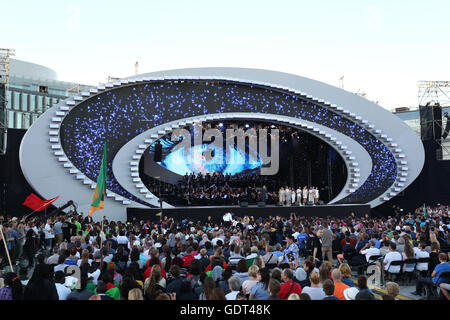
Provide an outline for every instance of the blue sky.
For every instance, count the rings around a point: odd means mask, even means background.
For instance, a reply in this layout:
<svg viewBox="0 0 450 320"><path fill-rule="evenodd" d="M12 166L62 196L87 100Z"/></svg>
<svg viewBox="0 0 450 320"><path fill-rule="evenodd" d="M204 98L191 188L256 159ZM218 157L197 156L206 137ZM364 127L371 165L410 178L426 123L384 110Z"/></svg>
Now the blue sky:
<svg viewBox="0 0 450 320"><path fill-rule="evenodd" d="M178 68L228 66L269 69L297 74L338 86L340 77L344 75L344 89L354 92L362 91L367 93L367 97L388 109L405 106L417 106L417 80L450 80L450 43L449 39L450 21L450 0L351 0L291 1L239 0L215 1L211 0L115 1L83 0L35 1L7 0L2 3L3 14L0 23L0 47L16 49L16 58L45 65L57 71L60 80L78 82L95 85L111 76L123 77L133 75L135 62L139 61L139 73Z"/></svg>

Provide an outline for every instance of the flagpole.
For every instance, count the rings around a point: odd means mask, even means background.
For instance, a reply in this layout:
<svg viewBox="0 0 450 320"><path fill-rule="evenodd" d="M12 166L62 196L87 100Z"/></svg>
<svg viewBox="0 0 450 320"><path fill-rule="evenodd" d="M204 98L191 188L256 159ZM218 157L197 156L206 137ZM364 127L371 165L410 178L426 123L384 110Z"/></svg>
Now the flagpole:
<svg viewBox="0 0 450 320"><path fill-rule="evenodd" d="M46 203L44 204L40 207L29 214L25 217L25 220L27 220L29 216L38 211L43 207L48 204Z"/></svg>
<svg viewBox="0 0 450 320"><path fill-rule="evenodd" d="M3 241L5 248L6 254L7 252L7 257L9 262L10 268L10 272L14 272L14 271L8 249L5 238L3 231L3 227L4 226L0 225L0 231Z"/></svg>
<svg viewBox="0 0 450 320"><path fill-rule="evenodd" d="M103 251L102 249L103 245L103 241L102 236L103 230L104 214L102 210L102 220L100 234L100 259L101 257L100 266L100 270L103 271Z"/></svg>

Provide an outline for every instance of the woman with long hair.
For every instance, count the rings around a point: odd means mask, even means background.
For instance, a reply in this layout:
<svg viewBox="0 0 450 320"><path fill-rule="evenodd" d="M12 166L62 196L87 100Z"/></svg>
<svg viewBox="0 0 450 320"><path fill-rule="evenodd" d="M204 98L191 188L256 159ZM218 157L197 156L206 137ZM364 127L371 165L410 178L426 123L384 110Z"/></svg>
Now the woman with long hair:
<svg viewBox="0 0 450 320"><path fill-rule="evenodd" d="M339 270L340 270L342 276L341 281L352 288L354 286L354 282L351 278L351 270L350 266L346 263L344 263L339 266Z"/></svg>
<svg viewBox="0 0 450 320"><path fill-rule="evenodd" d="M50 281L51 276L48 269L47 265L43 264L37 264L34 270L34 272L25 289L24 294L24 300L59 300L59 299L55 283L51 279Z"/></svg>
<svg viewBox="0 0 450 320"><path fill-rule="evenodd" d="M203 286L203 290L201 294L200 295L199 300L213 300L213 291L216 287L216 283L212 277L208 276L204 279Z"/></svg>
<svg viewBox="0 0 450 320"><path fill-rule="evenodd" d="M161 274L161 267L158 265L154 265L151 270L149 278L146 281L144 285L145 294L145 298L148 300L154 300L161 292L165 293L166 291L165 287L161 285L162 280L164 280L164 279Z"/></svg>
<svg viewBox="0 0 450 320"><path fill-rule="evenodd" d="M404 251L403 249L402 256L403 260L411 259L415 259L415 255L414 251L413 246L409 241L406 241L404 247ZM415 268L415 263L411 263L413 264L404 264L403 267L403 272L413 272Z"/></svg>
<svg viewBox="0 0 450 320"><path fill-rule="evenodd" d="M267 300L270 295L268 289L270 278L270 270L267 268L262 268L258 270L257 278L258 282L251 288L250 297L250 299L265 300Z"/></svg>
<svg viewBox="0 0 450 320"><path fill-rule="evenodd" d="M323 263L319 268L319 272L320 284L322 285L324 281L330 279L330 271L329 267L327 263Z"/></svg>
<svg viewBox="0 0 450 320"><path fill-rule="evenodd" d="M88 249L83 249L81 256L81 259L77 261L77 265L80 266L86 263L89 265L91 265L92 261L93 260L89 259L90 254Z"/></svg>
<svg viewBox="0 0 450 320"><path fill-rule="evenodd" d="M227 300L223 291L222 288L218 287L217 287L213 289L211 296L211 298L207 300Z"/></svg>
<svg viewBox="0 0 450 320"><path fill-rule="evenodd" d="M438 258L440 251L440 246L439 242L435 241L436 242L431 242L431 251L429 257L430 257L430 261L428 265L428 273L431 274L436 266L440 263Z"/></svg>

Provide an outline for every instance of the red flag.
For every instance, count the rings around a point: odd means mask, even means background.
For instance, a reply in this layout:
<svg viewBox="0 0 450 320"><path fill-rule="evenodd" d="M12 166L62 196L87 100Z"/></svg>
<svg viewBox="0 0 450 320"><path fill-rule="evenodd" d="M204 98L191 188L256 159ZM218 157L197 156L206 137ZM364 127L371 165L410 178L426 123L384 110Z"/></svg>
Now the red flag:
<svg viewBox="0 0 450 320"><path fill-rule="evenodd" d="M38 212L44 209L50 205L59 198L59 196L49 200L41 200L39 197L32 193L26 199L23 204L23 205L28 207L33 210Z"/></svg>

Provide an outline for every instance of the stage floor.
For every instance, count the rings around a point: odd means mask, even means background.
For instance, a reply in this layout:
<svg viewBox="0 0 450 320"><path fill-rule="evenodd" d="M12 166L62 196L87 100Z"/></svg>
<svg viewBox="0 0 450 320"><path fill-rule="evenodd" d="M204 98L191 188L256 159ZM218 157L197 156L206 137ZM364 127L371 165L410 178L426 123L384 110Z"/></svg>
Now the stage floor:
<svg viewBox="0 0 450 320"><path fill-rule="evenodd" d="M256 205L251 205L247 207L233 206L204 206L178 207L163 209L163 216L176 219L188 219L194 221L205 221L210 215L213 222L220 222L225 213L230 213L242 217L248 215L256 218L274 216L278 215L289 217L292 212L298 216L315 217L325 217L329 216L336 217L346 217L350 216L352 212L357 216L363 216L370 213L370 205L349 204L337 205L296 206L284 206L282 207L271 205L260 207ZM158 208L150 208L146 209L136 208L127 208L127 220L135 219L140 220L160 221L160 217L155 215L162 210Z"/></svg>

